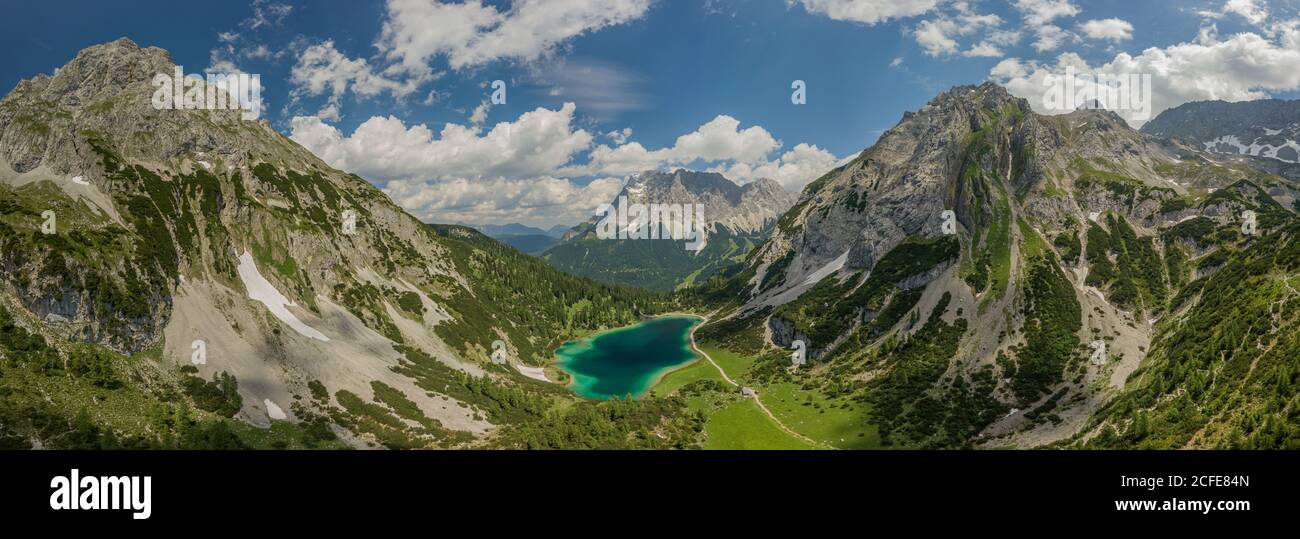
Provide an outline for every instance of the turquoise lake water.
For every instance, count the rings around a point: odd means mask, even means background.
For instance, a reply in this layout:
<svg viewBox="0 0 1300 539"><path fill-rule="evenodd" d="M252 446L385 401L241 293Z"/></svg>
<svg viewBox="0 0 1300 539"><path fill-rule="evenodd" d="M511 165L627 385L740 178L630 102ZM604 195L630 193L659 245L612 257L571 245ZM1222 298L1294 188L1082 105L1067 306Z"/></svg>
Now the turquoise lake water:
<svg viewBox="0 0 1300 539"><path fill-rule="evenodd" d="M689 363L697 358L690 346L690 331L702 319L686 316L664 316L627 327L598 333L583 339L566 343L556 350L557 365L574 378L570 388L580 396L596 399L623 398L627 396L638 397L645 395L663 374Z"/></svg>

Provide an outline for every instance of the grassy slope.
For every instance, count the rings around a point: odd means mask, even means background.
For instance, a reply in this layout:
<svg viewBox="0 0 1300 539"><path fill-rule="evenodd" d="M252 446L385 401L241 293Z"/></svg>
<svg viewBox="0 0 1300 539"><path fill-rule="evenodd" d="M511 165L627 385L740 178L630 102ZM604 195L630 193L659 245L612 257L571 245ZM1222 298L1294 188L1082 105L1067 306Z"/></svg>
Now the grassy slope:
<svg viewBox="0 0 1300 539"><path fill-rule="evenodd" d="M814 448L779 429L758 407L752 400L747 398L734 401L711 416L706 429L708 437L704 449L812 449Z"/></svg>

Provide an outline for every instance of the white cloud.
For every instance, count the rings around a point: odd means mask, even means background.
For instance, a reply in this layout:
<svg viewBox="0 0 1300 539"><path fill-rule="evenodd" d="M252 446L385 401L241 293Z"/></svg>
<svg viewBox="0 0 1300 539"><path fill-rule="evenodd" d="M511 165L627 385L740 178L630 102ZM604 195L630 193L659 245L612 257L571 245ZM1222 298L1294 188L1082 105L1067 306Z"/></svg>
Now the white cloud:
<svg viewBox="0 0 1300 539"><path fill-rule="evenodd" d="M777 159L756 165L745 163L734 163L728 166L714 166L710 171L718 172L731 179L743 184L762 178L768 178L776 181L789 191L798 192L807 184L851 158L839 159L829 152L810 144L800 143Z"/></svg>
<svg viewBox="0 0 1300 539"><path fill-rule="evenodd" d="M739 129L739 121L729 116L719 115L692 132L678 137L673 146L650 151L636 141L611 147L602 144L591 151L589 164L571 168L567 172L571 175L602 175L621 176L666 166L687 165L696 161L712 162L729 161L758 165L765 161L766 157L781 146L780 142L761 126L753 126L743 129Z"/></svg>
<svg viewBox="0 0 1300 539"><path fill-rule="evenodd" d="M902 65L904 61L902 57L896 57L890 62L889 66L892 67L898 67Z"/></svg>
<svg viewBox="0 0 1300 539"><path fill-rule="evenodd" d="M1054 50L1060 47L1066 41L1073 37L1071 33L1055 25L1043 25L1035 29L1037 39L1034 42L1033 47L1039 52L1044 52Z"/></svg>
<svg viewBox="0 0 1300 539"><path fill-rule="evenodd" d="M625 129L610 131L604 135L617 145L625 144L632 135L633 131L631 127L626 127Z"/></svg>
<svg viewBox="0 0 1300 539"><path fill-rule="evenodd" d="M622 181L614 178L599 178L583 186L565 179L545 176L540 178L475 180L456 178L444 181L400 180L389 182L384 189L398 204L423 220L430 222L506 223L515 222L547 228L559 224L571 225L588 219L599 206L613 200L622 187Z"/></svg>
<svg viewBox="0 0 1300 539"><path fill-rule="evenodd" d="M259 59L268 59L277 57L285 51L281 51L277 53L272 52L268 46L264 44L258 44L242 50L242 55L248 58Z"/></svg>
<svg viewBox="0 0 1300 539"><path fill-rule="evenodd" d="M557 110L540 108L525 113L513 122L499 122L484 134L480 126L465 126L449 123L437 134L424 125L407 125L395 117L371 117L348 136L316 116L293 117L289 136L332 166L378 182L398 203L421 218L438 221L499 222L517 221L533 224L572 224L584 219L618 192L621 177L646 170L688 165L721 172L741 184L766 176L795 191L841 162L833 154L812 145L802 143L774 158L770 158L783 144L761 126L741 127L739 120L722 114L691 132L678 136L670 147L650 150L632 139L631 127L602 134L614 144L592 146L595 136L575 126L575 104L567 103ZM581 187L573 178L596 178ZM585 163L575 163L576 158L586 155Z"/></svg>
<svg viewBox="0 0 1300 539"><path fill-rule="evenodd" d="M1242 101L1268 97L1269 92L1300 90L1300 71L1294 68L1300 64L1300 28L1291 25L1279 28L1276 39L1269 39L1251 32L1237 34L1221 41L1211 27L1204 28L1195 42L1180 43L1161 48L1149 48L1136 57L1122 52L1103 65L1091 66L1075 53L1061 54L1054 65L1011 59L999 63L990 73L991 77L1007 86L1012 93L1025 98L1040 112L1045 112L1042 101L1047 75L1061 75L1067 66L1074 66L1079 73L1110 74L1152 74L1152 115L1189 101L1208 100Z"/></svg>
<svg viewBox="0 0 1300 539"><path fill-rule="evenodd" d="M1119 42L1131 40L1134 28L1132 24L1121 19L1115 18L1107 18L1109 19L1091 20L1082 23L1079 28L1082 33L1090 38L1100 40L1106 40L1114 42Z"/></svg>
<svg viewBox="0 0 1300 539"><path fill-rule="evenodd" d="M649 8L651 0L515 0L508 10L502 11L492 5L484 5L481 0L467 0L462 3L445 3L435 0L389 0L381 35L376 45L387 58L400 63L401 68L410 73L428 73L430 59L444 55L453 69L478 65L499 59L530 61L548 54L556 47L582 34L639 19Z"/></svg>
<svg viewBox="0 0 1300 539"><path fill-rule="evenodd" d="M1025 77L1027 73L1026 67L1022 61L1016 58L1009 58L1001 61L990 70L990 77L996 79L1004 81Z"/></svg>
<svg viewBox="0 0 1300 539"><path fill-rule="evenodd" d="M1036 39L1033 45L1037 51L1042 52L1053 50L1060 47L1065 41L1073 37L1071 33L1052 23L1055 19L1073 17L1080 12L1079 8L1069 0L1015 0L1014 6L1021 12L1023 23L1034 31Z"/></svg>
<svg viewBox="0 0 1300 539"><path fill-rule="evenodd" d="M1257 25L1261 25L1268 20L1269 13L1267 7L1256 2L1256 0L1228 0L1223 6L1222 11L1225 15L1229 13L1239 15L1251 23Z"/></svg>
<svg viewBox="0 0 1300 539"><path fill-rule="evenodd" d="M421 219L442 222L487 222L518 221L536 225L573 224L586 218L601 203L608 202L618 191L618 180L598 179L582 187L554 173L591 145L593 135L573 127L574 105L570 102L557 110L541 108L524 113L514 122L499 122L485 134L479 128L448 123L437 135L425 125L406 125L395 117L371 117L348 136L314 116L293 117L290 137L336 168L356 173L380 184L398 203Z"/></svg>
<svg viewBox="0 0 1300 539"><path fill-rule="evenodd" d="M491 106L489 102L485 100L480 103L473 111L470 117L471 123L476 126L481 125L486 121L488 112Z"/></svg>
<svg viewBox="0 0 1300 539"><path fill-rule="evenodd" d="M937 56L956 52L959 43L948 35L956 31L956 25L952 21L945 19L922 21L913 32L914 37L924 50L925 54L932 56Z"/></svg>
<svg viewBox="0 0 1300 539"><path fill-rule="evenodd" d="M1019 42L1022 36L1021 32L1016 30L996 30L989 32L986 41L994 45L1003 46L1013 45Z"/></svg>
<svg viewBox="0 0 1300 539"><path fill-rule="evenodd" d="M241 26L251 30L265 26L270 27L280 26L284 18L288 16L292 11L293 7L289 5L265 0L254 0L252 3L253 15L249 18L241 22Z"/></svg>
<svg viewBox="0 0 1300 539"><path fill-rule="evenodd" d="M423 81L419 78L411 78L401 81L389 78L375 71L365 59L350 59L336 49L332 40L306 47L300 54L290 73L290 79L294 86L293 95L295 99L303 95L316 96L324 94L328 96L328 104L316 115L329 120L338 120L341 98L350 90L360 97L371 97L387 92L399 99L413 92Z"/></svg>
<svg viewBox="0 0 1300 539"><path fill-rule="evenodd" d="M761 160L769 153L780 147L781 143L762 127L754 126L739 130L739 121L729 116L721 115L701 126L697 131L678 137L673 149L679 159L696 158L708 161L721 160L733 160L741 162L755 162Z"/></svg>
<svg viewBox="0 0 1300 539"><path fill-rule="evenodd" d="M994 57L994 58L1003 56L1002 51L998 48L990 43L986 42L981 42L980 44L976 45L961 54L967 57Z"/></svg>
<svg viewBox="0 0 1300 539"><path fill-rule="evenodd" d="M558 110L538 109L522 114L515 122L500 122L484 135L477 128L447 123L437 135L425 125L407 126L397 117L371 117L348 136L314 116L301 116L291 119L291 137L334 167L356 173L371 180L389 181L401 179L456 178L478 179L487 178L521 179L551 175L556 169L569 163L572 157L590 146L593 136L583 129L573 129L574 104L568 103Z"/></svg>
<svg viewBox="0 0 1300 539"><path fill-rule="evenodd" d="M991 14L980 14L974 11L968 2L961 1L953 3L951 13L939 13L936 18L923 21L912 30L912 35L928 56L943 56L957 53L961 46L958 40L982 31L988 31L988 36L980 43L971 47L961 54L969 57L982 56L996 57L1003 55L997 44L1011 44L1007 41L1014 33L998 29L1003 21L999 16ZM1014 39L1019 39L1017 34Z"/></svg>
<svg viewBox="0 0 1300 539"><path fill-rule="evenodd" d="M771 155L782 147L782 143L759 125L741 129L739 121L729 116L719 115L692 132L678 137L672 146L651 150L636 142L619 143L615 146L599 145L590 152L588 164L561 169L562 174L579 176L588 175L623 176L652 169L662 169L702 163L705 170L722 173L730 179L742 184L762 178L772 179L794 192L842 162L832 154L814 145L802 143L772 159Z"/></svg>
<svg viewBox="0 0 1300 539"><path fill-rule="evenodd" d="M787 0L787 5L801 4L809 13L821 15L836 20L856 22L872 25L892 19L916 16L929 12L938 5L939 0Z"/></svg>
<svg viewBox="0 0 1300 539"><path fill-rule="evenodd" d="M1075 16L1080 12L1079 8L1069 0L1015 0L1015 7L1022 12L1024 20L1028 25L1037 26L1050 23L1058 18Z"/></svg>

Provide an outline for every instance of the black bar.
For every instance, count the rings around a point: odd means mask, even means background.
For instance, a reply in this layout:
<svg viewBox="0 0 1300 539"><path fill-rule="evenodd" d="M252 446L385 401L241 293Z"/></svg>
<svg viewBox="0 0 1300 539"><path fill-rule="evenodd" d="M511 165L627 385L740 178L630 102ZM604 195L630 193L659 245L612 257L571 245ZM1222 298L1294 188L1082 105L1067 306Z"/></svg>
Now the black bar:
<svg viewBox="0 0 1300 539"><path fill-rule="evenodd" d="M1 516L7 521L29 520L47 524L89 524L147 528L219 516L223 525L292 514L304 526L327 526L341 518L361 523L421 515L441 522L475 517L550 523L586 517L570 511L676 511L727 516L863 519L876 525L879 519L904 519L918 524L941 515L949 523L1003 522L1002 527L1031 517L1092 524L1111 521L1197 525L1282 520L1296 511L1297 452L1220 452L915 451L841 452L484 452L6 452ZM152 506L148 520L133 520L130 511L51 510L51 480L76 468L81 476L151 476ZM1249 510L1199 512L1186 510L1120 512L1114 503L1131 500L1247 501ZM1121 486L1121 478L1164 478L1160 487ZM1184 486L1169 486L1169 476L1183 477ZM1249 485L1223 484L1235 478L1245 478ZM1212 486L1191 486L1214 477Z"/></svg>

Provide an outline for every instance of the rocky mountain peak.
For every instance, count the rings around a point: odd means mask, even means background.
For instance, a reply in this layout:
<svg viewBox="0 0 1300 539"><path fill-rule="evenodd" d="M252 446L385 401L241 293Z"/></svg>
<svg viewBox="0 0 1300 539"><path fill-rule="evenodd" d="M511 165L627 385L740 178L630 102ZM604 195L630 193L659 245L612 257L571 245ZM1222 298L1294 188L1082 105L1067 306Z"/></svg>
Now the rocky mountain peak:
<svg viewBox="0 0 1300 539"><path fill-rule="evenodd" d="M785 191L784 187L774 180L767 178L760 178L741 187L747 191L759 193L779 193Z"/></svg>
<svg viewBox="0 0 1300 539"><path fill-rule="evenodd" d="M614 203L626 196L629 203L657 204L704 204L705 217L710 226L722 225L734 232L751 233L761 229L793 204L796 197L772 180L764 179L741 186L718 173L678 169L671 172L649 171L631 176Z"/></svg>
<svg viewBox="0 0 1300 539"><path fill-rule="evenodd" d="M58 173L84 176L91 181L103 180L104 172L98 168L100 150L147 162L197 165L200 161L230 168L250 166L260 161L283 162L301 170L325 165L309 152L275 132L264 120L244 120L240 110L198 108L193 110L155 108L152 99L157 88L152 81L159 74L174 76L176 67L167 51L154 47L142 47L126 38L86 48L52 75L40 75L24 81L0 102L0 158L20 174L44 165Z"/></svg>
<svg viewBox="0 0 1300 539"><path fill-rule="evenodd" d="M165 50L153 47L142 48L128 38L121 38L112 42L91 46L79 52L75 58L55 72L53 76L41 75L19 84L17 93L32 98L38 98L62 107L76 108L116 94L140 83L148 84L157 73L171 74L173 67L171 57Z"/></svg>

